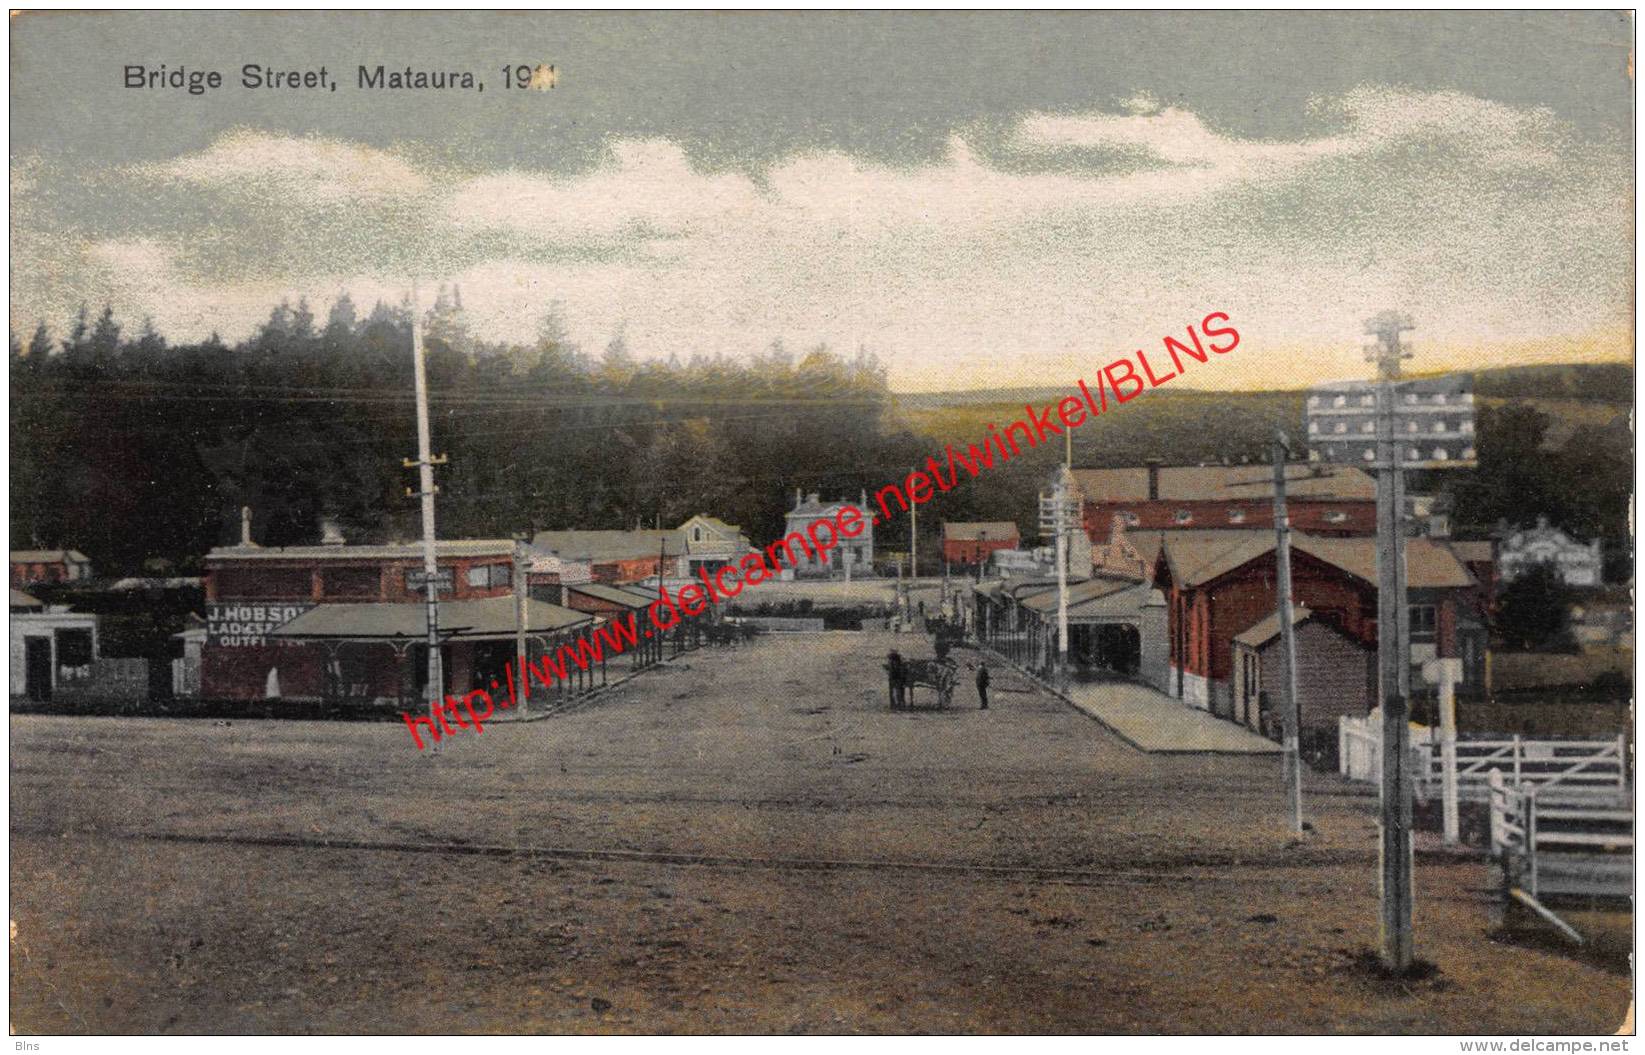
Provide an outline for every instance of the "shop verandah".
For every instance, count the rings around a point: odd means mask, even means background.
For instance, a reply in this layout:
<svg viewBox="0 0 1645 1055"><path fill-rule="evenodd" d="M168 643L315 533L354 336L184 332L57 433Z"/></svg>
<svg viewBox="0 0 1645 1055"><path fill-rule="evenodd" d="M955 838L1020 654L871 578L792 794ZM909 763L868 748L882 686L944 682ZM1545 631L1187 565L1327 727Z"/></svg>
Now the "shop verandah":
<svg viewBox="0 0 1645 1055"><path fill-rule="evenodd" d="M1098 576L1068 585L1069 669L1065 674L1073 680L1138 679L1151 682L1164 676L1166 637L1164 600L1156 589L1130 578ZM1037 579L998 580L980 585L974 591L977 608L974 625L981 640L1018 667L1046 678L1056 676L1058 592L1055 580Z"/></svg>
<svg viewBox="0 0 1645 1055"><path fill-rule="evenodd" d="M516 598L502 597L440 603L439 628L443 695L485 690L501 703L509 699L509 674L514 668L522 625L528 664L548 657L554 660L553 686L545 688L539 679L529 679L529 701L533 710L561 705L608 684L613 664L638 668L659 661L660 649L647 642L619 657L586 658L584 666L571 659L578 642L606 620L536 599L523 600L523 624ZM285 667L296 681L278 695L340 703L414 705L434 696L428 689L425 613L423 606L400 602L320 605L274 631L270 636L288 644ZM514 672L514 692L519 693L518 671Z"/></svg>

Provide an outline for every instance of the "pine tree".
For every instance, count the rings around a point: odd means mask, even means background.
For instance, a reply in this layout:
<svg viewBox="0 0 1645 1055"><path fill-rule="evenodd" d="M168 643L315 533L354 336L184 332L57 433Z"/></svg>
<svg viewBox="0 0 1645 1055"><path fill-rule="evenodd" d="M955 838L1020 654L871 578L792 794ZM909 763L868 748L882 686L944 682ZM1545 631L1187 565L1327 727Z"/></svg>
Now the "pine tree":
<svg viewBox="0 0 1645 1055"><path fill-rule="evenodd" d="M27 357L38 363L43 362L52 353L52 343L46 323L42 320L38 324L36 329L27 347Z"/></svg>

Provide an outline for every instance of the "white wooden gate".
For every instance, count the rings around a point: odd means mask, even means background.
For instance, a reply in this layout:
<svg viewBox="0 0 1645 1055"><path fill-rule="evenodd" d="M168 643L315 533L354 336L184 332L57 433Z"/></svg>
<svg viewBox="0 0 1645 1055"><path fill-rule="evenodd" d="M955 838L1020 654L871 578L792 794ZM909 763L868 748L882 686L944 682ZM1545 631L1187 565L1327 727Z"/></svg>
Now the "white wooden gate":
<svg viewBox="0 0 1645 1055"><path fill-rule="evenodd" d="M1512 784L1500 769L1491 770L1486 783L1491 810L1492 852L1503 868L1504 900L1522 902L1579 942L1582 936L1543 903L1563 897L1629 899L1633 893L1634 818L1631 792L1579 791L1573 800L1566 789L1554 785Z"/></svg>

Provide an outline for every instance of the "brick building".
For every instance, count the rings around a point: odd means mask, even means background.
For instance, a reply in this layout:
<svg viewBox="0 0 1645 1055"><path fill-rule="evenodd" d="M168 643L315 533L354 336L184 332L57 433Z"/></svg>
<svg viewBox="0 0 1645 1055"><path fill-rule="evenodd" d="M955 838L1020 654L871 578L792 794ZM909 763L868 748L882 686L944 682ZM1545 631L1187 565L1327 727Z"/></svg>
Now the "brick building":
<svg viewBox="0 0 1645 1055"><path fill-rule="evenodd" d="M1192 705L1229 717L1234 716L1233 640L1272 615L1276 604L1275 540L1271 531L1172 532L1164 536L1155 565L1154 583L1167 597L1171 671L1164 690ZM1412 667L1419 669L1431 658L1462 659L1463 678L1458 691L1478 691L1484 684L1485 627L1477 608L1477 583L1448 547L1435 540L1411 539L1407 545ZM1293 598L1318 620L1373 648L1377 633L1377 582L1374 538L1321 538L1293 534L1292 553ZM1420 674L1413 678L1413 688L1422 684Z"/></svg>
<svg viewBox="0 0 1645 1055"><path fill-rule="evenodd" d="M60 583L81 581L92 577L92 567L88 558L77 550L68 549L10 551L11 588L22 589L43 583Z"/></svg>
<svg viewBox="0 0 1645 1055"><path fill-rule="evenodd" d="M1014 522L943 522L942 544L944 559L947 563L975 568L985 562L989 554L997 550L1014 550L1020 547L1020 534Z"/></svg>
<svg viewBox="0 0 1645 1055"><path fill-rule="evenodd" d="M1130 531L1156 531L1273 528L1273 469L1266 465L1218 466L1166 466L1151 462L1145 466L1108 469L1077 469L1072 472L1086 532L1095 545L1106 542L1115 517ZM1318 536L1367 536L1375 534L1376 487L1374 478L1355 467L1295 464L1286 468L1288 512L1293 528Z"/></svg>
<svg viewBox="0 0 1645 1055"><path fill-rule="evenodd" d="M417 580L423 566L420 544L306 546L266 548L244 543L212 550L206 558L205 594L207 633L200 660L200 694L208 698L383 701L402 701L426 696L425 592ZM513 657L517 611L512 582L515 560L525 555L512 540L454 540L437 542L443 667L447 692L487 686ZM593 617L534 599L527 601L527 627L537 651L593 624Z"/></svg>

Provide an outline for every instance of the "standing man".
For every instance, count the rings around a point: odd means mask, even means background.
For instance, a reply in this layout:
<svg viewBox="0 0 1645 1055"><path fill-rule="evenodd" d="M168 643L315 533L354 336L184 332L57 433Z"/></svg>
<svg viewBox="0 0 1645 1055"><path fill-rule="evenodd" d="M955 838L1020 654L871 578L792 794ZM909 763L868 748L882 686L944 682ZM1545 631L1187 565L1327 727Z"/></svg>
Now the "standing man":
<svg viewBox="0 0 1645 1055"><path fill-rule="evenodd" d="M899 709L903 706L904 682L904 662L898 651L894 650L889 652L885 668L888 674L890 705L893 710Z"/></svg>
<svg viewBox="0 0 1645 1055"><path fill-rule="evenodd" d="M991 678L985 660L979 664L979 668L975 681L980 703L980 709L984 710L988 709L988 689Z"/></svg>

